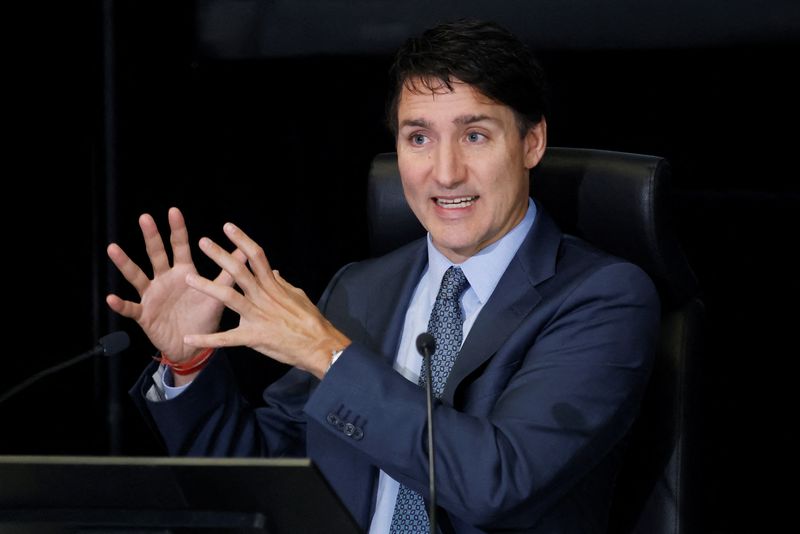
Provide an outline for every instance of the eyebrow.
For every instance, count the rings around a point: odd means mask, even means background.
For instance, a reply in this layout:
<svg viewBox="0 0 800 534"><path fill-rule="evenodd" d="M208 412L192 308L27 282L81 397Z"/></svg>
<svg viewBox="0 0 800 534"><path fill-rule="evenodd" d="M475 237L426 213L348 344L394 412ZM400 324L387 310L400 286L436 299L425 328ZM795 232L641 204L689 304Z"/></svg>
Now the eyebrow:
<svg viewBox="0 0 800 534"><path fill-rule="evenodd" d="M429 128L432 126L432 123L424 119L405 119L400 123L400 128L408 126L414 127Z"/></svg>
<svg viewBox="0 0 800 534"><path fill-rule="evenodd" d="M497 122L499 120L488 115L464 115L455 118L453 121L454 124L462 125L466 125L484 121ZM420 118L418 119L406 119L401 122L400 127L401 128L409 126L414 127L428 128L432 127L432 122Z"/></svg>
<svg viewBox="0 0 800 534"><path fill-rule="evenodd" d="M498 119L487 115L466 115L455 118L453 122L456 124L465 125L483 121L498 122Z"/></svg>

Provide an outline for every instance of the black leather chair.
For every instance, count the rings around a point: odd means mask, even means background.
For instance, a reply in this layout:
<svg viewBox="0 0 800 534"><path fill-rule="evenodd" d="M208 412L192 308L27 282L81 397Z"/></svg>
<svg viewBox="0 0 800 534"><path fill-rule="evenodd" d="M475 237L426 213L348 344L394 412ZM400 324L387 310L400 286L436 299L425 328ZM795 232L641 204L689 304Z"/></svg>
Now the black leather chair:
<svg viewBox="0 0 800 534"><path fill-rule="evenodd" d="M693 500L691 493L697 487L692 478L692 437L695 433L691 410L695 369L699 354L703 307L697 282L669 222L668 197L669 164L664 158L634 154L584 149L548 148L545 157L531 173L531 192L566 232L576 235L604 250L638 264L651 276L659 291L663 307L660 344L652 377L647 390L640 415L628 437L628 447L612 504L609 533L688 534L695 531L695 514L691 507ZM394 152L375 157L370 171L368 197L369 239L372 255L380 255L423 235L424 231L405 202Z"/></svg>

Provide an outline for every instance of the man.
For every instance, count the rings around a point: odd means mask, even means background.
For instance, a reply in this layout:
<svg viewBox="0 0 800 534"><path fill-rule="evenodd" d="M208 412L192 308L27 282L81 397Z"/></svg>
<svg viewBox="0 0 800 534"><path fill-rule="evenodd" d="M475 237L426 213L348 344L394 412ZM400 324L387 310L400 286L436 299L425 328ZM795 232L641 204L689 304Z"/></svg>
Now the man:
<svg viewBox="0 0 800 534"><path fill-rule="evenodd" d="M543 533L604 531L622 439L633 420L650 371L660 310L654 286L640 269L560 233L542 207L529 199L528 174L545 153L546 138L541 71L523 45L506 31L490 23L461 21L432 29L401 47L394 66L395 94L389 107L405 197L429 235L383 257L346 266L330 283L317 307L271 268L262 249L232 223L223 229L237 249L231 254L205 237L199 248L223 269L215 282L199 277L192 262L185 224L177 208L169 212L174 263L171 267L152 216L139 219L155 275L151 281L116 245L109 245L109 256L142 297L139 304L109 295L110 308L137 321L162 354L162 365L149 367L131 393L160 430L170 454L304 456L312 458L360 525L372 532L427 532L424 499L428 497L425 393L419 386L422 363L413 345L418 334L431 329L438 343L432 366L435 406L437 489L441 530L459 532L507 530ZM241 399L220 347L245 345L295 368L264 391L265 406L253 410ZM238 328L217 332L223 305L241 315Z"/></svg>

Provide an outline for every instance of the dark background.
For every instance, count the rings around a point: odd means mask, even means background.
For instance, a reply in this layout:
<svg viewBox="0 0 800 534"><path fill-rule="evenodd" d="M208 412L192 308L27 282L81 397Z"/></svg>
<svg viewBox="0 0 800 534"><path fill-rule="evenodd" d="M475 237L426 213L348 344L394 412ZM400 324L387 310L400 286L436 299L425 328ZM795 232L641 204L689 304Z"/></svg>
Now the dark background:
<svg viewBox="0 0 800 534"><path fill-rule="evenodd" d="M41 383L0 406L0 454L163 454L124 395L153 352L131 322L109 316L103 298L110 290L134 298L105 256L106 243L116 240L137 259L146 262L136 219L148 211L165 227L168 206L182 207L193 239L206 235L222 241L221 224L231 219L257 239L284 276L316 299L338 266L366 256L365 179L373 154L393 149L393 140L382 124L390 53L405 37L441 20L474 14L503 22L536 50L551 83L550 144L648 153L667 157L673 166L677 229L702 286L708 314L700 404L694 408L702 415L701 471L703 523L708 532L755 532L789 505L776 488L786 470L794 408L789 407L798 313L798 152L800 11L795 2L581 1L501 2L267 1L96 1L29 11L7 20L18 31L3 71L6 89L5 198L6 363L0 376L1 392L35 372L91 348L100 335L124 327L134 343L121 357L83 363ZM241 350L232 357L249 396L285 369L266 359ZM200 271L211 275L211 265L197 255Z"/></svg>

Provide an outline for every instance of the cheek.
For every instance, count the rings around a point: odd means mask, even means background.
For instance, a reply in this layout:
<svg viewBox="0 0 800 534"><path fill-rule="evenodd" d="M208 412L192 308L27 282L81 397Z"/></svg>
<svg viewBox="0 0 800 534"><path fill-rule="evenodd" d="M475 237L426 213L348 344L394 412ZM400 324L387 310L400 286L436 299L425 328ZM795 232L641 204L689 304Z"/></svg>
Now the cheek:
<svg viewBox="0 0 800 534"><path fill-rule="evenodd" d="M521 203L527 203L527 197L529 196L528 175L527 170L506 164L496 167L495 171L492 175L493 179L487 184L487 189L493 193L492 196L497 204L499 211L504 211L512 208Z"/></svg>
<svg viewBox="0 0 800 534"><path fill-rule="evenodd" d="M398 162L398 167L401 178L402 187L406 198L415 198L422 193L424 186L424 172L419 167L408 163Z"/></svg>
<svg viewBox="0 0 800 534"><path fill-rule="evenodd" d="M484 188L494 196L500 198L504 198L514 196L519 190L518 178L520 173L519 169L510 164L509 160L500 158L490 161L483 161L479 163L474 167L474 176L480 177Z"/></svg>
<svg viewBox="0 0 800 534"><path fill-rule="evenodd" d="M422 214L421 209L425 204L426 197L422 183L413 176L403 173L401 182L404 196L406 201L414 214L419 218Z"/></svg>

